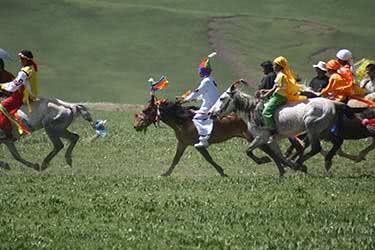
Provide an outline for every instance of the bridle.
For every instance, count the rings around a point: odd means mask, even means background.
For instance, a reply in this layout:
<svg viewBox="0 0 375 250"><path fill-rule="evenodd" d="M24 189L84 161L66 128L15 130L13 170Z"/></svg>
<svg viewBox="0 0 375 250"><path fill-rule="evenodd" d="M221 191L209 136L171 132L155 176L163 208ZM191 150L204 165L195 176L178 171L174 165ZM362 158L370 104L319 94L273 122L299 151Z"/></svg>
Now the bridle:
<svg viewBox="0 0 375 250"><path fill-rule="evenodd" d="M137 118L144 122L145 122L148 124L154 124L155 127L160 127L161 114L160 109L160 103L162 103L158 101L151 104L156 106L156 110L155 112L153 107L150 111L151 112L153 113L156 112L156 116L152 114L148 115L143 111L138 115L137 114Z"/></svg>

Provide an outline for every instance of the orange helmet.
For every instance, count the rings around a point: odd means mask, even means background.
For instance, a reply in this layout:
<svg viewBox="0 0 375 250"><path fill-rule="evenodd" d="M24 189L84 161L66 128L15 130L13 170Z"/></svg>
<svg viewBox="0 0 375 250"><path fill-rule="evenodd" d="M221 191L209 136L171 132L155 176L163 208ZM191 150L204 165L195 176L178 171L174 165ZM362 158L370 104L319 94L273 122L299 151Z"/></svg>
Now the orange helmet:
<svg viewBox="0 0 375 250"><path fill-rule="evenodd" d="M329 60L326 64L327 71L328 70L339 70L341 66L338 60L332 59L333 60Z"/></svg>

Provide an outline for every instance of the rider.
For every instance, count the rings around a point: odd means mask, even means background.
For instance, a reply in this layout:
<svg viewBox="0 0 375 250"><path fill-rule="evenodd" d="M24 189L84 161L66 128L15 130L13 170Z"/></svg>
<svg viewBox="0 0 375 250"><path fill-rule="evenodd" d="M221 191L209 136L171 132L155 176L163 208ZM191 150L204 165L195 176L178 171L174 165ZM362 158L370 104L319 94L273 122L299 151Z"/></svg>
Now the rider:
<svg viewBox="0 0 375 250"><path fill-rule="evenodd" d="M358 95L363 95L365 94L365 90L357 85L355 82L355 70L351 52L346 49L342 49L337 52L336 57L341 66L338 72L348 83L352 82L352 90L353 94Z"/></svg>
<svg viewBox="0 0 375 250"><path fill-rule="evenodd" d="M304 100L306 98L297 94L303 87L302 85L298 84L291 69L289 68L287 59L281 56L274 59L273 63L273 68L277 75L275 81L275 85L269 90L261 94L263 98L270 96L272 97L265 103L264 109L262 113L266 128L269 128L273 132L275 132L275 123L273 117L274 111L280 106L292 101Z"/></svg>
<svg viewBox="0 0 375 250"><path fill-rule="evenodd" d="M258 86L258 90L266 89L270 89L274 86L274 82L276 77L276 74L273 69L273 65L271 61L268 60L263 62L260 65L264 74L264 75L260 82Z"/></svg>
<svg viewBox="0 0 375 250"><path fill-rule="evenodd" d="M203 102L199 110L194 113L196 113L193 118L193 122L197 129L199 136L199 142L194 145L196 147L208 147L209 143L208 142L213 126L213 120L210 118L208 113L211 107L215 104L218 99L220 95L215 80L211 77L212 70L210 62L210 58L211 58L217 54L215 52L204 58L198 68L199 75L202 79L199 86L190 94L184 98L184 101L188 102L196 99L201 98Z"/></svg>
<svg viewBox="0 0 375 250"><path fill-rule="evenodd" d="M366 72L368 76L363 79L360 83L360 87L364 88L366 92L366 94L374 94L375 92L375 64L371 63L366 66Z"/></svg>
<svg viewBox="0 0 375 250"><path fill-rule="evenodd" d="M11 122L12 122L19 126L17 122L13 117L13 116L17 111L24 103L28 105L29 109L29 112L31 112L30 104L30 100L32 101L36 99L37 95L37 90L38 85L37 76L38 67L35 61L34 61L32 52L28 50L23 50L18 54L20 61L22 67L17 76L14 80L0 85L1 89L13 93L1 102L0 109L0 126L8 137L12 137L11 130Z"/></svg>
<svg viewBox="0 0 375 250"><path fill-rule="evenodd" d="M332 59L326 63L327 72L330 77L329 80L328 84L325 88L321 90L321 95L325 96L331 99L343 102L347 102L348 98L352 95L353 86L353 82L346 79L339 73L340 71L341 65L339 61L337 60Z"/></svg>
<svg viewBox="0 0 375 250"><path fill-rule="evenodd" d="M316 72L316 76L310 81L309 86L310 87L311 87L313 91L318 92L319 92L328 85L329 77L326 75L327 71L325 64L327 64L325 62L321 61L317 62L319 63L313 65L313 68L314 66Z"/></svg>
<svg viewBox="0 0 375 250"><path fill-rule="evenodd" d="M0 83L3 83L8 82L14 79L14 75L6 70L5 67L3 59L0 58Z"/></svg>

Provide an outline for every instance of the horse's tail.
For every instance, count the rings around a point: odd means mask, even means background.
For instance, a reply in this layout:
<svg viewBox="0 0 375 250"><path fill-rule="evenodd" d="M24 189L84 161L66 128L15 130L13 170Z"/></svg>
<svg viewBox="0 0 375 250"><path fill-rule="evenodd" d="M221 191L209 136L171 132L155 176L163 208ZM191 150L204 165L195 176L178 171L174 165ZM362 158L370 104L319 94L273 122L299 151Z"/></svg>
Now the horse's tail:
<svg viewBox="0 0 375 250"><path fill-rule="evenodd" d="M85 105L78 103L72 103L66 102L56 98L55 100L58 104L63 106L72 110L72 111L75 116L79 115L85 120L89 122L93 127L95 123L92 118L91 114L88 110L88 109Z"/></svg>
<svg viewBox="0 0 375 250"><path fill-rule="evenodd" d="M344 103L336 101L335 102L335 108L339 115L344 115L351 119L355 118L355 114L356 112L354 110Z"/></svg>
<svg viewBox="0 0 375 250"><path fill-rule="evenodd" d="M348 106L347 104L340 102L335 102L335 107L336 109L339 113L344 115L350 119L358 118L362 118L360 114L365 110L369 108L367 107L353 108Z"/></svg>

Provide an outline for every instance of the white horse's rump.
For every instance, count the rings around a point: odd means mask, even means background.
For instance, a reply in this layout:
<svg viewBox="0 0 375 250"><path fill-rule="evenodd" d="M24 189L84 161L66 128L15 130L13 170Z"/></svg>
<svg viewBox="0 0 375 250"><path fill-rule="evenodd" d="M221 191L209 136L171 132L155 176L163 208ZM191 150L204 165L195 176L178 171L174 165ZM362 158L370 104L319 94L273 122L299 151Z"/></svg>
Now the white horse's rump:
<svg viewBox="0 0 375 250"><path fill-rule="evenodd" d="M92 124L93 120L87 109L84 105L65 102L58 99L50 98L40 98L31 104L32 112L29 112L27 107L24 105L19 109L18 114L25 126L29 128L31 132L44 128L54 147L52 151L45 157L40 168L38 164L34 164L23 159L19 154L16 148L13 140L4 140L2 141L8 148L14 158L27 166L39 170L39 169L43 170L47 168L49 163L53 158L64 146L60 138L68 139L69 145L66 151L65 157L67 164L72 165L72 151L79 138L79 135L69 131L68 128L77 116L80 116L84 119ZM1 162L0 161L0 166L6 164Z"/></svg>

